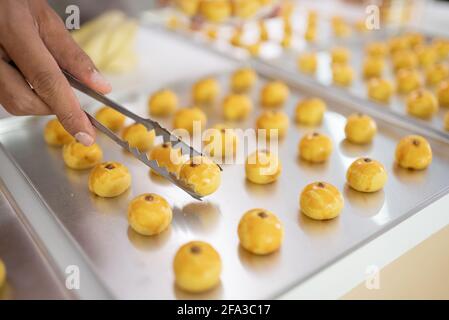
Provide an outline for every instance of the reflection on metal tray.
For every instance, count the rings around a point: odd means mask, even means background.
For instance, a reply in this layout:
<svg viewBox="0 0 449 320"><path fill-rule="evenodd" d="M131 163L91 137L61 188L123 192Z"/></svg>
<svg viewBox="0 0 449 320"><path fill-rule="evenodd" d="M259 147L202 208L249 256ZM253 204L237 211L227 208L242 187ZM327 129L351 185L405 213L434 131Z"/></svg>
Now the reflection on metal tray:
<svg viewBox="0 0 449 320"><path fill-rule="evenodd" d="M315 129L332 137L334 152L326 164L312 165L298 159L297 146L301 136L314 129L292 124L279 150L284 170L276 184L262 186L251 184L245 180L243 165L225 165L220 189L202 203L193 200L175 187L149 174L148 169L103 136L99 136L98 143L103 147L105 160L117 160L128 166L133 178L132 189L115 199L104 199L93 196L87 188L88 171L73 171L64 166L60 149L48 147L41 136L46 119L33 118L0 134L1 142L37 189L42 198L54 212L60 221L78 243L89 259L96 272L118 298L151 298L155 299L188 298L249 298L253 299L274 298L401 221L448 192L449 184L449 145L430 139L434 152L434 160L430 168L424 171L410 171L397 168L394 163L394 151L397 141L412 131L377 118L379 132L372 145L354 146L344 140L345 116L355 111L333 101L327 101L329 108L321 126ZM187 294L174 286L172 262L177 249L186 242L194 239L203 240L212 244L222 256L223 270L220 286L212 291L198 295ZM254 256L239 247L237 232L238 222L244 212L257 206L276 212L285 225L285 241L280 251L266 257ZM142 237L129 228L126 217L127 205L132 198L144 192L155 192L165 197L174 208L174 220L169 230L155 237ZM345 199L345 207L340 217L332 221L322 222L313 221L300 214L298 200L300 192L308 183L320 180L330 182L341 190ZM349 189L345 184L345 171L352 162L363 155L382 161L388 172L389 180L384 190L373 194L362 194ZM114 98L142 116L147 113L147 99L150 93L159 88L150 87L145 91L128 93ZM167 86L178 93L182 106L190 105L191 81ZM284 109L293 120L295 103L311 93L295 87ZM249 120L237 125L243 128L253 127L256 117L262 110L258 103L258 93L265 79L261 79L252 94L256 107ZM222 121L219 104L203 108L209 117L209 126ZM223 95L228 92L228 75L220 75ZM164 126L171 127L171 121L161 121ZM91 105L92 110L101 106Z"/></svg>

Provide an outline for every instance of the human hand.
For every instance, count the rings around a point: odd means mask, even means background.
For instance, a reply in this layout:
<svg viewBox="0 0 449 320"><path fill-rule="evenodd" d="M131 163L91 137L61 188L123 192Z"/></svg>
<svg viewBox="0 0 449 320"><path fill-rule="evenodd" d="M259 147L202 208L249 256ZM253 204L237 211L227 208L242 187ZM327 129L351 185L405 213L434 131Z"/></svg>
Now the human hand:
<svg viewBox="0 0 449 320"><path fill-rule="evenodd" d="M112 89L109 84L97 70L91 60L74 41L61 20L50 7L45 0L0 0L0 104L10 113L14 115L42 115L55 114L67 131L71 134L80 142L86 145L91 145L95 139L95 131L80 105L72 89L59 68L66 70L93 89L101 93L108 93ZM11 60L15 63L20 72L8 64Z"/></svg>

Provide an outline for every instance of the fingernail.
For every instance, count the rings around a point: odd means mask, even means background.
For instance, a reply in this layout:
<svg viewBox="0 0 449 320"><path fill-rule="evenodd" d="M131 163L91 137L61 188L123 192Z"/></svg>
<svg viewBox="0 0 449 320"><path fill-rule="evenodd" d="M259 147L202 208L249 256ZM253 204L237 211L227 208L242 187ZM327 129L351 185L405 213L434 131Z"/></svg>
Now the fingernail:
<svg viewBox="0 0 449 320"><path fill-rule="evenodd" d="M91 75L91 81L96 84L102 86L106 87L110 90L112 89L111 85L107 80L100 72L95 69L94 69Z"/></svg>
<svg viewBox="0 0 449 320"><path fill-rule="evenodd" d="M91 146L94 142L94 141L93 137L88 134L83 132L78 132L80 133L75 134L75 139L82 144L86 146Z"/></svg>

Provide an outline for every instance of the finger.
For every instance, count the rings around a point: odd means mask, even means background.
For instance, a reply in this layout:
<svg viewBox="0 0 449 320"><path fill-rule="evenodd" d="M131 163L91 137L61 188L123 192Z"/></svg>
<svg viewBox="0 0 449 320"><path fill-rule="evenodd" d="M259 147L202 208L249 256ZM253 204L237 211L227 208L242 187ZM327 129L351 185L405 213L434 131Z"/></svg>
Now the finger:
<svg viewBox="0 0 449 320"><path fill-rule="evenodd" d="M11 114L20 116L21 115L48 115L53 113L48 106L41 100L31 88L19 72L4 61L0 59L0 104Z"/></svg>
<svg viewBox="0 0 449 320"><path fill-rule="evenodd" d="M85 113L81 108L77 99L67 80L63 75L57 63L45 46L38 33L32 21L23 20L20 28L14 28L2 33L2 42L7 53L16 64L26 79L31 85L37 94L49 107L58 118L67 131L82 143L86 145L90 145L94 143L95 132Z"/></svg>
<svg viewBox="0 0 449 320"><path fill-rule="evenodd" d="M97 69L90 58L78 45L73 39L69 32L65 28L63 23L54 11L49 11L49 16L41 26L41 36L47 48L56 60L60 67L71 73L78 79L93 89L101 93L109 93L111 90L111 86L108 82Z"/></svg>

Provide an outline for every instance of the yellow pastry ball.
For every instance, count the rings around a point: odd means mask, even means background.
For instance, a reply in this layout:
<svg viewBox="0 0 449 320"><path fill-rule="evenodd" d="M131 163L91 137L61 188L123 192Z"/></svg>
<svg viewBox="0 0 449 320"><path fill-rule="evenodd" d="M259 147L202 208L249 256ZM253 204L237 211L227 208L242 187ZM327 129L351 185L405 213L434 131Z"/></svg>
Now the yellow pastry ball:
<svg viewBox="0 0 449 320"><path fill-rule="evenodd" d="M351 54L350 53L348 49L343 47L336 47L331 50L331 59L332 63L342 64L346 64L349 62Z"/></svg>
<svg viewBox="0 0 449 320"><path fill-rule="evenodd" d="M290 48L292 45L292 36L291 34L287 34L282 38L281 43L280 43L283 48Z"/></svg>
<svg viewBox="0 0 449 320"><path fill-rule="evenodd" d="M368 193L373 192L379 191L383 188L387 181L387 173L383 165L379 162L375 160L368 158L360 158L353 162L347 171L346 178L349 186L355 190Z"/></svg>
<svg viewBox="0 0 449 320"><path fill-rule="evenodd" d="M299 153L301 158L306 161L314 163L321 163L326 161L330 156L332 152L333 148L331 139L326 135L315 132L307 134L300 140L299 147Z"/></svg>
<svg viewBox="0 0 449 320"><path fill-rule="evenodd" d="M170 90L165 89L157 92L153 94L150 98L148 104L150 116L159 116L163 117L171 115L177 109L178 105L178 99L175 93Z"/></svg>
<svg viewBox="0 0 449 320"><path fill-rule="evenodd" d="M251 100L247 95L241 94L231 94L225 98L222 105L224 118L229 121L239 121L244 120L248 117L251 112L253 108L253 104Z"/></svg>
<svg viewBox="0 0 449 320"><path fill-rule="evenodd" d="M415 49L416 50L419 63L422 67L426 68L436 63L438 59L438 54L434 47L432 46L420 46Z"/></svg>
<svg viewBox="0 0 449 320"><path fill-rule="evenodd" d="M316 26L312 25L308 25L304 34L304 39L308 42L312 42L312 43L316 41L317 35L317 30Z"/></svg>
<svg viewBox="0 0 449 320"><path fill-rule="evenodd" d="M371 99L379 102L386 103L390 101L390 99L394 92L394 88L392 83L389 80L376 78L372 78L368 83L368 95Z"/></svg>
<svg viewBox="0 0 449 320"><path fill-rule="evenodd" d="M182 129L187 130L191 135L194 131L194 127L197 126L199 127L197 128L202 130L206 126L207 118L206 114L200 109L196 107L189 108L184 108L177 111L174 116L173 123L173 127L176 129Z"/></svg>
<svg viewBox="0 0 449 320"><path fill-rule="evenodd" d="M431 164L432 160L432 152L431 147L425 138L417 135L411 135L405 137L398 143L395 154L397 164L401 167L408 169L421 170L427 168Z"/></svg>
<svg viewBox="0 0 449 320"><path fill-rule="evenodd" d="M388 48L386 44L381 42L374 42L370 43L366 46L365 51L367 55L373 57L382 58L386 56L388 52Z"/></svg>
<svg viewBox="0 0 449 320"><path fill-rule="evenodd" d="M264 151L260 150L262 151L257 151L248 156L246 160L245 167L246 178L251 182L257 184L267 184L272 183L276 181L280 175L282 170L282 166L280 161L278 157L273 153L268 151Z"/></svg>
<svg viewBox="0 0 449 320"><path fill-rule="evenodd" d="M228 0L209 0L205 1L203 0L200 4L200 8L199 8L201 15L211 22L216 22L218 23L223 21L230 17L232 9L231 4Z"/></svg>
<svg viewBox="0 0 449 320"><path fill-rule="evenodd" d="M124 125L126 119L125 115L124 115L112 108L105 106L100 109L96 112L95 117L102 125L115 132L120 130Z"/></svg>
<svg viewBox="0 0 449 320"><path fill-rule="evenodd" d="M447 112L446 113L444 117L444 129L447 131L449 131L449 111Z"/></svg>
<svg viewBox="0 0 449 320"><path fill-rule="evenodd" d="M333 64L332 67L333 82L337 85L346 87L351 85L354 77L354 72L351 66L344 64Z"/></svg>
<svg viewBox="0 0 449 320"><path fill-rule="evenodd" d="M265 42L269 40L269 34L268 29L264 20L260 20L258 24L259 26L259 39L261 42Z"/></svg>
<svg viewBox="0 0 449 320"><path fill-rule="evenodd" d="M275 111L269 110L262 113L258 118L256 122L256 128L259 130L266 130L266 136L269 139L273 137L276 131L278 137L281 138L285 137L288 129L289 123L289 118L284 112L280 111Z"/></svg>
<svg viewBox="0 0 449 320"><path fill-rule="evenodd" d="M367 79L375 77L377 78L382 76L384 70L385 64L384 60L381 58L371 57L369 57L364 61L363 66L363 74L364 78L368 78Z"/></svg>
<svg viewBox="0 0 449 320"><path fill-rule="evenodd" d="M162 197L153 193L146 194L143 194L133 199L128 207L128 221L133 230L142 235L149 236L158 234L165 230L170 224L172 220L172 209L166 200Z"/></svg>
<svg viewBox="0 0 449 320"><path fill-rule="evenodd" d="M318 63L316 53L312 52L306 52L308 53L303 53L298 57L297 64L299 71L300 71L307 74L313 74L316 72Z"/></svg>
<svg viewBox="0 0 449 320"><path fill-rule="evenodd" d="M0 260L0 290L4 284L6 280L6 268L2 260Z"/></svg>
<svg viewBox="0 0 449 320"><path fill-rule="evenodd" d="M136 148L142 152L148 151L153 145L155 137L155 131L153 130L149 131L143 124L135 123L125 128L122 134L122 138L129 143L130 146Z"/></svg>
<svg viewBox="0 0 449 320"><path fill-rule="evenodd" d="M194 84L193 89L193 99L195 103L206 104L213 103L220 93L220 86L216 79L211 78L207 78L199 81Z"/></svg>
<svg viewBox="0 0 449 320"><path fill-rule="evenodd" d="M63 146L63 158L66 165L70 168L80 170L91 168L101 162L103 155L101 148L95 143L90 146L86 146L76 141L70 143Z"/></svg>
<svg viewBox="0 0 449 320"><path fill-rule="evenodd" d="M413 51L409 50L404 50L394 53L392 60L393 66L396 71L397 71L404 68L415 69L418 65L418 59L416 55Z"/></svg>
<svg viewBox="0 0 449 320"><path fill-rule="evenodd" d="M426 73L426 80L427 84L433 86L433 85L437 85L444 80L448 79L449 77L449 68L448 64L444 63L437 63L427 68Z"/></svg>
<svg viewBox="0 0 449 320"><path fill-rule="evenodd" d="M252 209L245 213L240 220L238 227L238 236L240 241L240 245L245 249L250 252L257 255L266 255L278 250L282 243L284 235L283 225L277 216L273 213L267 210L261 209Z"/></svg>
<svg viewBox="0 0 449 320"><path fill-rule="evenodd" d="M440 84L437 90L437 94L439 103L440 106L445 107L449 107L449 80L447 81L445 81Z"/></svg>
<svg viewBox="0 0 449 320"><path fill-rule="evenodd" d="M114 197L118 196L126 191L130 187L131 183L131 176L128 170L124 165L117 162L104 162L106 163L99 164L93 168L89 176L89 180L88 185L91 192L101 197Z"/></svg>
<svg viewBox="0 0 449 320"><path fill-rule="evenodd" d="M168 143L163 143L154 147L151 151L150 155L150 159L157 161L160 167L164 167L170 172L177 176L181 168L183 162L182 159L182 154L181 149L174 149L171 144L167 142ZM156 173L155 170L151 172Z"/></svg>
<svg viewBox="0 0 449 320"><path fill-rule="evenodd" d="M431 91L424 89L419 89L409 94L407 98L407 112L411 115L422 118L429 118L437 112L439 108L437 99Z"/></svg>
<svg viewBox="0 0 449 320"><path fill-rule="evenodd" d="M217 124L213 127L213 131L205 140L205 146L208 150L208 154L212 157L219 157L224 158L229 157L235 155L237 149L238 137L235 130L223 124Z"/></svg>
<svg viewBox="0 0 449 320"><path fill-rule="evenodd" d="M269 107L280 107L285 103L289 96L290 92L288 86L284 83L280 81L273 81L266 84L263 88L261 92L261 97L260 97L262 105Z"/></svg>
<svg viewBox="0 0 449 320"><path fill-rule="evenodd" d="M191 16L195 15L198 11L200 2L200 0L175 0L175 2L178 8L183 11L186 15Z"/></svg>
<svg viewBox="0 0 449 320"><path fill-rule="evenodd" d="M221 172L219 167L213 161L206 157L199 156L195 156L183 164L180 171L180 179L184 181L191 186L194 191L198 194L202 196L206 196L211 194L215 192L219 187L221 182Z"/></svg>
<svg viewBox="0 0 449 320"><path fill-rule="evenodd" d="M245 47L250 55L254 57L259 55L260 51L261 43L259 42L257 42L246 46Z"/></svg>
<svg viewBox="0 0 449 320"><path fill-rule="evenodd" d="M242 44L243 31L242 28L236 28L233 33L230 39L229 40L230 44L236 47L240 47Z"/></svg>
<svg viewBox="0 0 449 320"><path fill-rule="evenodd" d="M234 72L231 77L231 87L234 92L245 92L251 89L254 85L257 80L257 75L255 71L253 69L249 68L243 68Z"/></svg>
<svg viewBox="0 0 449 320"><path fill-rule="evenodd" d="M221 259L219 254L212 246L205 242L199 241L192 241L182 246L176 253L173 264L176 285L181 289L189 292L196 293L207 291L215 287L219 284L222 267Z"/></svg>
<svg viewBox="0 0 449 320"><path fill-rule="evenodd" d="M402 69L397 72L396 77L396 83L397 91L402 94L409 93L420 88L422 86L423 82L421 75L417 70L413 69Z"/></svg>
<svg viewBox="0 0 449 320"><path fill-rule="evenodd" d="M46 125L44 131L44 138L47 144L51 146L62 146L75 140L64 128L60 122L56 119L51 119Z"/></svg>
<svg viewBox="0 0 449 320"><path fill-rule="evenodd" d="M444 59L449 55L449 39L437 38L432 41L432 45L435 49L438 55L439 59L443 60Z"/></svg>
<svg viewBox="0 0 449 320"><path fill-rule="evenodd" d="M259 9L261 5L259 1L260 0L236 0L232 2L232 10L233 14L237 17L244 18L249 18L255 15Z"/></svg>
<svg viewBox="0 0 449 320"><path fill-rule="evenodd" d="M295 113L295 118L297 123L310 126L316 126L322 122L323 116L326 110L326 103L322 100L318 98L311 98L309 99L305 99L299 102L296 108Z"/></svg>
<svg viewBox="0 0 449 320"><path fill-rule="evenodd" d="M300 206L302 213L314 220L327 220L332 219L338 216L342 210L344 205L344 200L338 189L332 185L324 182L316 182L306 186L301 193L300 198Z"/></svg>
<svg viewBox="0 0 449 320"><path fill-rule="evenodd" d="M377 132L377 126L375 121L370 116L359 113L357 113L349 116L346 123L345 130L345 135L347 140L353 143L358 144L365 144L370 143L373 139Z"/></svg>
<svg viewBox="0 0 449 320"><path fill-rule="evenodd" d="M405 35L404 36L405 41L407 41L409 47L417 49L416 48L422 45L425 40L424 36L420 33L412 32L414 33L408 33Z"/></svg>

